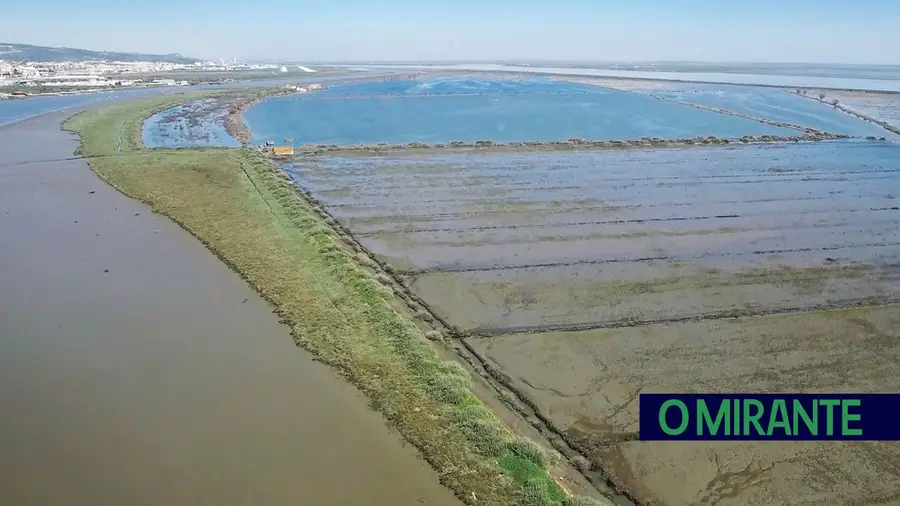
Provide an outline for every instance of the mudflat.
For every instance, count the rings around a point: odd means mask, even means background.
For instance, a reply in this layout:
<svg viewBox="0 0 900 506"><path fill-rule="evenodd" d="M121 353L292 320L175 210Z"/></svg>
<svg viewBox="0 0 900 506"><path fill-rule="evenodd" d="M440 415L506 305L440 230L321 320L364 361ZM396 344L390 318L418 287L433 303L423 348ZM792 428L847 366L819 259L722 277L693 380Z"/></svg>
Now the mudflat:
<svg viewBox="0 0 900 506"><path fill-rule="evenodd" d="M0 406L0 496L4 505L87 504L171 505L204 504L231 505L287 504L348 505L395 504L458 505L432 469L369 408L363 396L293 343L288 331L255 292L184 230L101 182L74 153L77 137L60 130L60 120L69 113L54 113L0 128Z"/></svg>
<svg viewBox="0 0 900 506"><path fill-rule="evenodd" d="M375 257L390 265L408 289L478 358L491 380L501 383L524 415L534 414L579 454L572 458L587 475L606 479L641 506L682 506L687 504L884 505L900 501L900 443L666 443L638 441L638 394L659 392L896 392L900 387L900 280L898 269L897 145L880 142L835 143L597 152L497 153L475 150L416 156L309 156L296 159L286 170Z"/></svg>
<svg viewBox="0 0 900 506"><path fill-rule="evenodd" d="M675 506L687 504L792 504L799 505L846 504L888 505L900 500L900 443L753 443L681 443L637 441L638 394L660 392L895 392L900 390L900 310L896 304L873 308L840 310L580 332L524 334L468 339L470 345L496 368L500 376L541 411L571 443L608 472L618 485L630 491L642 504Z"/></svg>

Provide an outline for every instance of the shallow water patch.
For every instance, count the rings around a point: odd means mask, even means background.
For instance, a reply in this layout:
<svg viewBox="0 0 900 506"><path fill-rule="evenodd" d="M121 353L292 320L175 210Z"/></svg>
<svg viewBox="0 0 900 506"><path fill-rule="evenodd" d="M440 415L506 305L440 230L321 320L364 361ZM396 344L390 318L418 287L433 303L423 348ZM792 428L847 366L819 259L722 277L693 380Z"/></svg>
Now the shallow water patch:
<svg viewBox="0 0 900 506"><path fill-rule="evenodd" d="M154 148L158 147L171 148L194 147L238 147L238 143L228 132L225 126L225 120L228 114L228 101L224 99L208 98L191 102L165 110L152 116L144 121L142 132L144 143L147 147Z"/></svg>

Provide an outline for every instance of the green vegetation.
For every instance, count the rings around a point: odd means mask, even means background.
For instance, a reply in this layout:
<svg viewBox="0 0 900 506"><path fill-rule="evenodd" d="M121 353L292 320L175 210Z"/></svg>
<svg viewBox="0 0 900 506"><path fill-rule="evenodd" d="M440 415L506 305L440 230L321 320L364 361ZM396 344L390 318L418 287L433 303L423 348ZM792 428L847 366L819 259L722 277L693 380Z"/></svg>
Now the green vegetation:
<svg viewBox="0 0 900 506"><path fill-rule="evenodd" d="M308 349L358 387L407 440L414 444L440 475L442 482L466 503L482 505L537 505L590 504L569 498L547 471L550 459L537 444L516 438L488 408L472 394L471 377L460 363L441 360L419 327L392 308L394 292L372 272L372 263L353 261L363 257L342 239L341 233L328 225L323 212L298 193L285 175L254 149L145 149L140 139L141 121L155 111L198 96L194 94L142 99L78 115L66 122L66 128L82 135L80 153L89 158L92 170L122 193L145 202L192 233L271 302L299 345Z"/></svg>
<svg viewBox="0 0 900 506"><path fill-rule="evenodd" d="M118 88L95 86L34 86L13 85L9 86L0 86L0 94L12 94L16 92L23 92L29 95L47 94L70 93L70 94L88 91L102 91L118 89Z"/></svg>

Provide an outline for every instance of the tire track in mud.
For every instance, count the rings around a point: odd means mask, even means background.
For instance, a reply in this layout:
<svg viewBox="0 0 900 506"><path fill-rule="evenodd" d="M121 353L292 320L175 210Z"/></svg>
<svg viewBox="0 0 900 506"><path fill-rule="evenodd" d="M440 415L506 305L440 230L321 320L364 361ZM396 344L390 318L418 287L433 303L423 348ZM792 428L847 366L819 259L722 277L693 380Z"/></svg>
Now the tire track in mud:
<svg viewBox="0 0 900 506"><path fill-rule="evenodd" d="M747 317L756 317L858 308L871 308L900 302L900 297L884 297L878 298L866 297L857 299L847 299L831 303L783 307L761 310L738 309L705 313L692 314L676 317L641 320L634 319L612 320L577 323L568 323L522 326L480 326L464 331L465 337L484 338L507 335L558 332L577 332L593 330L655 326L665 326L674 324L737 319Z"/></svg>
<svg viewBox="0 0 900 506"><path fill-rule="evenodd" d="M418 269L397 270L397 274L410 277L439 273L455 273L501 271L556 267L565 267L585 265L595 265L619 263L643 263L659 261L687 261L711 258L729 258L790 253L823 252L845 249L851 249L900 246L900 242L880 242L874 243L843 245L819 247L788 248L780 249L760 250L744 253L707 253L691 256L679 256L663 255L643 257L595 259L550 262L540 262L524 264L500 265L449 265Z"/></svg>
<svg viewBox="0 0 900 506"><path fill-rule="evenodd" d="M423 299L414 293L398 273L376 257L355 238L352 231L332 217L325 206L300 184L295 181L296 192L313 207L328 227L334 230L339 239L354 251L364 253L373 261L375 271L389 277L395 294L414 315L423 312L427 315L426 323L448 337L443 343L478 375L507 407L538 431L550 446L556 449L574 470L578 472L602 495L618 506L642 506L631 493L623 488L608 471L601 467L570 443L566 436L545 417L533 402L512 386L511 380L475 351L465 340L461 330L444 319Z"/></svg>
<svg viewBox="0 0 900 506"><path fill-rule="evenodd" d="M601 225L638 224L658 222L698 221L705 220L763 218L783 215L783 213L759 213L742 215L735 214L727 215L714 215L687 217L647 218L621 220L574 221L558 223L519 224L505 225L491 225L467 227L415 228L358 232L354 235L358 237L370 237L384 235L405 235L419 233L450 232L467 232L501 230L536 229L578 226ZM815 211L791 214L792 217L801 217L818 214L851 214L861 212L871 212L900 211L900 207L883 207L881 208L857 209L826 211Z"/></svg>

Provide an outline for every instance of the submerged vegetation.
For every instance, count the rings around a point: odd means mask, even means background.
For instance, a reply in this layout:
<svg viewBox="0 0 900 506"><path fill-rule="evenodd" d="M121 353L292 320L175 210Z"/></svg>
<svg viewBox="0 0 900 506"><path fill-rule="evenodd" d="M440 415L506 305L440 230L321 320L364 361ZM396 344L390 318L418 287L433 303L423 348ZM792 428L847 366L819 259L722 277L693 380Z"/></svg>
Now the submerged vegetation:
<svg viewBox="0 0 900 506"><path fill-rule="evenodd" d="M255 150L246 148L146 149L140 139L142 121L155 112L200 96L192 94L142 99L76 115L64 127L81 135L80 153L88 158L91 169L120 192L149 204L155 212L167 215L195 236L271 302L284 323L290 326L295 341L335 368L367 395L371 402L440 474L442 482L465 503L483 505L579 505L595 503L590 499L571 497L547 472L555 464L550 454L536 443L515 436L472 392L472 378L460 363L440 359L427 334L398 310L389 275L378 272L377 264L353 260L364 256L330 224L321 208L306 199L282 172Z"/></svg>
<svg viewBox="0 0 900 506"><path fill-rule="evenodd" d="M424 151L454 149L507 150L514 149L518 151L536 150L585 149L607 149L677 147L738 144L764 144L798 142L814 142L849 139L850 135L829 133L807 130L802 135L788 136L764 135L755 136L747 135L740 137L728 138L712 136L701 136L693 138L665 139L654 137L646 137L638 139L616 140L591 140L579 138L573 138L563 141L538 141L506 142L483 140L473 142L455 141L447 143L431 143L413 142L405 144L390 144L386 143L345 145L329 144L307 144L299 148L305 155L336 152L363 153L380 153L411 150L420 150Z"/></svg>

